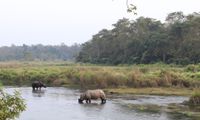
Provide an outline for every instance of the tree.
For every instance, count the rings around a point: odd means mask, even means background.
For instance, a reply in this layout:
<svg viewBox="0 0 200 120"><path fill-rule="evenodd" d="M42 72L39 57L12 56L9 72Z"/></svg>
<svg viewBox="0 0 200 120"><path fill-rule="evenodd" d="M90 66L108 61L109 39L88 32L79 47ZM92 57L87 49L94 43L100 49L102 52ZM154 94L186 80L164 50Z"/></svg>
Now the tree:
<svg viewBox="0 0 200 120"><path fill-rule="evenodd" d="M166 17L166 21L170 24L173 24L177 22L181 23L185 21L185 14L184 16L183 12L179 11L180 12L173 12L167 15L169 16Z"/></svg>
<svg viewBox="0 0 200 120"><path fill-rule="evenodd" d="M137 7L133 4L129 4L129 0L126 0L127 12L132 13L135 15L137 15L137 11L136 13Z"/></svg>

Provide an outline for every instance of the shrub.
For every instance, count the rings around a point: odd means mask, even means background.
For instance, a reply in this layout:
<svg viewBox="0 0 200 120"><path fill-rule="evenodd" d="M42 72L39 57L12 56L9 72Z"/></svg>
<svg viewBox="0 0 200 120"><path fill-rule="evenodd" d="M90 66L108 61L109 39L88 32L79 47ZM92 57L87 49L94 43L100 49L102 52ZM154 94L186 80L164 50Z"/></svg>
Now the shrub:
<svg viewBox="0 0 200 120"><path fill-rule="evenodd" d="M19 116L20 113L25 110L26 106L23 99L20 96L19 92L15 92L14 95L10 95L6 93L3 92L3 90L0 90L0 120L3 120L14 119Z"/></svg>
<svg viewBox="0 0 200 120"><path fill-rule="evenodd" d="M195 93L191 96L189 100L189 104L196 105L200 105L200 92L197 92Z"/></svg>

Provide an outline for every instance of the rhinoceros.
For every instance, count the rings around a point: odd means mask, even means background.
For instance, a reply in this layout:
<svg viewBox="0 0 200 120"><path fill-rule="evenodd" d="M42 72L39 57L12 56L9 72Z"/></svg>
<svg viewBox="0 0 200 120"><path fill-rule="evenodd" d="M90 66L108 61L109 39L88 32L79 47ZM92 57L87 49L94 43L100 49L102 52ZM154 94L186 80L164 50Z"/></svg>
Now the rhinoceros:
<svg viewBox="0 0 200 120"><path fill-rule="evenodd" d="M101 100L101 102L102 104L106 103L106 96L103 90L99 89L95 90L88 90L80 95L80 98L78 100L79 103L83 103L84 99L86 102L87 103L91 103L91 100L94 99L95 100L100 98Z"/></svg>
<svg viewBox="0 0 200 120"><path fill-rule="evenodd" d="M39 81L34 81L32 84L33 91L38 90L39 89L40 91L42 87L46 88L46 85Z"/></svg>

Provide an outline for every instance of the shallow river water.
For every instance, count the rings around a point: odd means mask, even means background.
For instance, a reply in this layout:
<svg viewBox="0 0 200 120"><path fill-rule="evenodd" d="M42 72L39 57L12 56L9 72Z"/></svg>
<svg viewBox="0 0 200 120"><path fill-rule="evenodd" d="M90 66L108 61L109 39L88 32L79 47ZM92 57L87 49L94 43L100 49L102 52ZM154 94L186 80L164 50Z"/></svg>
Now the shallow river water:
<svg viewBox="0 0 200 120"><path fill-rule="evenodd" d="M186 100L188 100L188 97L162 96L134 96L126 95L122 96L110 95L109 94L108 99L106 104L100 104L100 100L92 101L92 104L79 104L77 100L80 94L79 90L75 90L66 88L58 87L51 87L43 89L39 92L32 92L32 89L29 87L25 87L15 88L11 87L9 88L5 88L5 91L12 94L14 90L18 90L26 101L27 107L26 111L23 112L17 120L192 120L192 118L180 114L176 114L165 110L165 106L173 103L177 104L181 103Z"/></svg>

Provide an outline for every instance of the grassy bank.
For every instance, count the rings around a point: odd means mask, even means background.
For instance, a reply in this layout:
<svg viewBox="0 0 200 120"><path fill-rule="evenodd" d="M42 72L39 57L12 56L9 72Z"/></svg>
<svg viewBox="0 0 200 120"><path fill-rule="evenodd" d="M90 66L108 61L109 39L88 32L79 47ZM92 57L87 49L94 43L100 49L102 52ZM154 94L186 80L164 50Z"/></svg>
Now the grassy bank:
<svg viewBox="0 0 200 120"><path fill-rule="evenodd" d="M40 62L26 63L11 62L9 63L0 63L0 81L5 85L30 85L33 81L37 80L41 80L49 86L75 86L85 88L101 88L122 91L125 89L118 89L121 88L128 88L127 91L134 91L133 87L134 88L148 88L148 89L141 89L141 92L137 91L136 92L142 93L142 91L147 91L152 88L157 88L157 91L164 92L159 88L166 88L165 90L166 92L175 89L173 92L177 90L177 89L186 88L190 91L189 89L196 88L200 88L200 65L177 66L177 65L154 64L148 65L134 65L112 66L106 66L86 65L74 64L62 62L52 62L44 63ZM154 91L154 89L150 90L150 91Z"/></svg>
<svg viewBox="0 0 200 120"><path fill-rule="evenodd" d="M172 95L179 96L189 96L194 95L192 94L196 91L200 91L200 88L193 89L189 88L176 88L170 87L166 88L162 87L163 88L123 88L105 89L105 91L109 94L133 94L148 95L161 95L168 96L170 95L174 96Z"/></svg>

